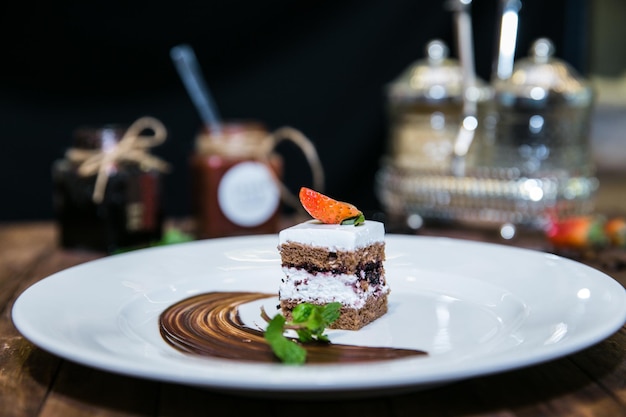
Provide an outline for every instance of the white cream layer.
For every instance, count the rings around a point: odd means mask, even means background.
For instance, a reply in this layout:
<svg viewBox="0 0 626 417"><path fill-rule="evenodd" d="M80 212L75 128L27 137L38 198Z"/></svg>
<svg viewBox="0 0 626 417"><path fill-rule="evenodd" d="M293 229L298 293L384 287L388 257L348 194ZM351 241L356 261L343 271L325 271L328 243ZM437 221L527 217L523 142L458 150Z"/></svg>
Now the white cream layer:
<svg viewBox="0 0 626 417"><path fill-rule="evenodd" d="M369 285L367 290L362 290L355 275L320 273L313 275L302 269L282 267L285 277L279 288L279 298L284 301L284 299L323 303L338 302L348 307L359 308L363 307L368 297L377 292L383 294L389 292L388 285L378 286Z"/></svg>
<svg viewBox="0 0 626 417"><path fill-rule="evenodd" d="M351 225L345 225L323 224L316 220L310 220L283 230L279 234L279 244L291 242L307 245L328 248L329 251L334 252L339 250L350 251L370 245L379 242L384 242L384 238L385 232L383 223L367 220L362 224L357 226Z"/></svg>

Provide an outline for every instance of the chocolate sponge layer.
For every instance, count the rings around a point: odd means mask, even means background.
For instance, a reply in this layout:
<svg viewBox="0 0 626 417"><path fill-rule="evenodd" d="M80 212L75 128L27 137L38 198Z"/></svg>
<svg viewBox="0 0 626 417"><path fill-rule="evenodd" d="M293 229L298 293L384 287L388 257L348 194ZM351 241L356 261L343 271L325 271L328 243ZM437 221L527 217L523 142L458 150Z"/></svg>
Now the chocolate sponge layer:
<svg viewBox="0 0 626 417"><path fill-rule="evenodd" d="M367 264L380 263L385 260L385 243L378 243L353 251L342 251L332 252L325 248L313 247L297 243L288 243L279 246L279 252L281 256L282 266L301 268L318 272L323 271L332 271L338 273L355 274Z"/></svg>
<svg viewBox="0 0 626 417"><path fill-rule="evenodd" d="M329 327L335 329L354 330L358 330L364 326L372 322L386 313L388 309L388 294L375 297L369 297L363 307L359 309L343 306L340 310L340 317ZM292 320L292 311L299 303L295 301L285 300L280 302L280 306L283 314L287 320Z"/></svg>

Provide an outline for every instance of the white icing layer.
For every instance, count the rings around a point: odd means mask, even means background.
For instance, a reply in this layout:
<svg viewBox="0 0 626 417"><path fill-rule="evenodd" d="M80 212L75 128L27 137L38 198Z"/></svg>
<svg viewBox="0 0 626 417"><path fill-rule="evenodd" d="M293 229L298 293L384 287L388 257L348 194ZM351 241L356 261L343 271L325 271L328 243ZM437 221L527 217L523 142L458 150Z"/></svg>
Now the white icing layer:
<svg viewBox="0 0 626 417"><path fill-rule="evenodd" d="M365 223L358 226L350 225L345 225L323 224L316 220L310 220L283 230L279 234L279 243L282 244L290 242L299 243L312 246L328 248L331 252L339 250L350 251L370 245L379 242L384 242L384 225L379 222L366 220Z"/></svg>
<svg viewBox="0 0 626 417"><path fill-rule="evenodd" d="M381 295L388 293L389 289L383 277L380 278L384 284L380 285L369 285L366 291L359 286L357 277L354 275L324 273L310 274L304 269L282 267L285 277L279 288L279 298L282 300L288 299L309 302L311 301L320 303L339 302L348 307L359 308L363 307L368 297L377 293Z"/></svg>

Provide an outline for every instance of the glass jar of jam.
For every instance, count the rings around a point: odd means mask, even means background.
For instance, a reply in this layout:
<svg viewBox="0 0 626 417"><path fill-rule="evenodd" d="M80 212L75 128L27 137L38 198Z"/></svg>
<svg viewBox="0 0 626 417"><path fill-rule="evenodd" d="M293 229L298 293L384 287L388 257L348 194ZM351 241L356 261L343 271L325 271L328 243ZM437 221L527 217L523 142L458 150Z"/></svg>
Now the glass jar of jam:
<svg viewBox="0 0 626 417"><path fill-rule="evenodd" d="M260 122L231 122L222 124L218 129L206 127L196 137L196 150L191 158L194 218L197 238L211 238L238 235L273 233L278 232L281 201L280 182L283 164L281 156L273 151L274 143L267 130Z"/></svg>
<svg viewBox="0 0 626 417"><path fill-rule="evenodd" d="M128 129L115 125L96 127L82 127L75 130L73 137L73 146L68 151L65 158L55 161L52 168L54 209L59 227L61 245L65 248L101 251L109 253L146 246L161 239L163 218L162 205L162 179L164 163L147 152L146 137L138 136L142 127L150 127L158 123L155 132L164 132L163 125L150 118L147 123L133 124L138 135L131 139L136 143L129 146Z"/></svg>

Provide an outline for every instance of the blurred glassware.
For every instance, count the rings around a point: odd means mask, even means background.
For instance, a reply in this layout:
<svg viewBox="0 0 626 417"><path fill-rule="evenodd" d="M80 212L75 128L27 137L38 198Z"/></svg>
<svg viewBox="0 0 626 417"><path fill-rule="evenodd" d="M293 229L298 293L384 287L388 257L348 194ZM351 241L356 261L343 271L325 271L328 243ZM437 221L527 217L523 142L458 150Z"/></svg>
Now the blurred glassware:
<svg viewBox="0 0 626 417"><path fill-rule="evenodd" d="M590 122L594 94L589 82L581 77L565 62L553 57L554 47L550 40L541 37L532 44L529 57L517 61L510 79L495 81L493 117L498 119L482 138L483 142L477 150L477 165L483 166L519 169L521 176L540 178L546 177L567 180L573 177L592 177L594 171L589 140Z"/></svg>
<svg viewBox="0 0 626 417"><path fill-rule="evenodd" d="M402 144L405 155L398 158L397 133L391 134L392 150L383 160L377 179L378 195L386 211L394 221L406 222L411 216L418 215L422 218L465 223L476 226L501 226L509 224L536 229L542 229L551 218L588 213L593 210L593 198L599 183L595 177L589 139L590 117L593 104L593 92L589 84L564 62L552 57L554 47L548 39L539 39L532 45L530 57L516 63L510 77L504 79L496 78L493 83L493 96L478 106L478 127L475 138L466 157L466 168L463 175L456 175L442 157L409 151L430 141L428 134L414 118L412 127L404 127L405 132L419 129L424 135L402 138L411 144ZM429 136L437 143L442 143L438 132Z"/></svg>
<svg viewBox="0 0 626 417"><path fill-rule="evenodd" d="M161 239L163 218L162 201L163 196L162 175L168 168L166 163L150 154L149 149L163 142L167 135L165 127L158 120L144 116L129 127L114 125L95 127L88 126L77 128L74 133L72 146L66 153L65 158L55 161L52 168L54 209L59 227L61 245L65 248L102 251L110 253L149 245ZM153 135L141 134L152 129Z"/></svg>
<svg viewBox="0 0 626 417"><path fill-rule="evenodd" d="M463 115L463 94L464 90L463 71L457 60L449 58L449 49L442 40L433 40L426 45L426 58L416 61L387 87L390 125L388 148L388 155L397 168L427 170L446 172L449 171L456 138ZM483 80L477 80L474 92L477 102L483 103L490 98L490 90Z"/></svg>

